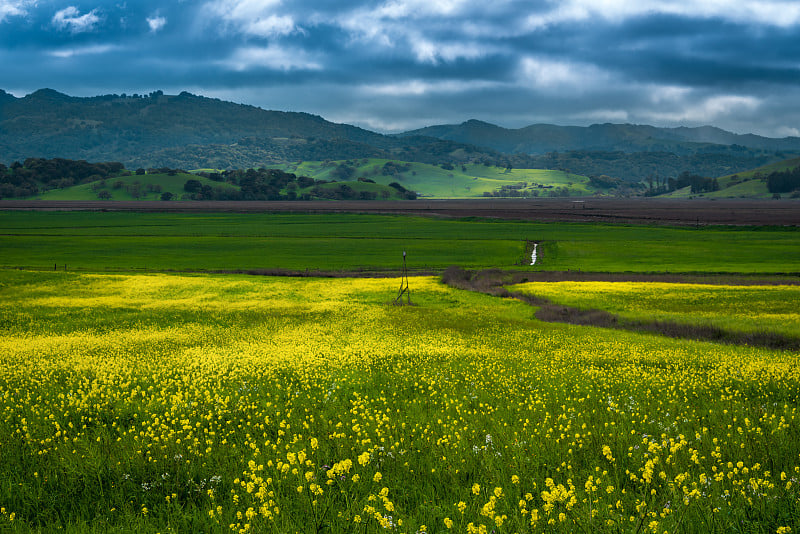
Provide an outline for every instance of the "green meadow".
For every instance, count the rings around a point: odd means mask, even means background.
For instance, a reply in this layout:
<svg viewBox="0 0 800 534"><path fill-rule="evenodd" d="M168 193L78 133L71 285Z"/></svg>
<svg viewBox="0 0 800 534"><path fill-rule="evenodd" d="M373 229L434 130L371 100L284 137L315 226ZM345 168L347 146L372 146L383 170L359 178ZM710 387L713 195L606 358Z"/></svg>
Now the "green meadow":
<svg viewBox="0 0 800 534"><path fill-rule="evenodd" d="M312 194L315 187L332 190L344 184L358 193L363 192L373 194L376 200L398 199L403 197L396 189L387 187L391 183L395 182L425 198L473 198L495 193L499 196L587 196L595 193L596 189L590 186L587 177L554 170L530 169L509 169L478 164L458 165L449 170L433 165L381 159L358 159L354 160L307 162L278 165L279 170L330 182L296 190L297 194ZM108 200L160 200L162 193L172 193L172 200L180 200L185 195L184 184L190 179L199 181L201 185L238 191L238 186L222 182L217 182L195 174L179 173L174 175L155 173L153 174L122 176L60 189L51 189L32 198L43 200L97 200L101 191L110 196ZM350 174L344 177L336 172L341 165L350 169ZM383 171L386 165L390 166L390 172ZM211 172L216 170L202 169Z"/></svg>
<svg viewBox="0 0 800 534"><path fill-rule="evenodd" d="M334 161L309 161L281 166L281 170L322 180L338 179L336 173L339 166L344 165L352 169L354 179L363 177L384 185L395 182L425 198L462 198L481 197L486 193L492 193L510 185L516 191L532 196L548 196L557 188L566 188L570 196L584 196L593 194L596 190L589 186L587 177L556 170L532 169L513 169L475 164L454 165L452 170L429 164L372 158ZM388 163L397 173L384 173L384 168Z"/></svg>
<svg viewBox="0 0 800 534"><path fill-rule="evenodd" d="M468 268L530 268L541 270L574 270L598 272L743 273L800 273L800 234L795 228L684 228L481 220L452 220L418 217L346 214L292 214L64 212L5 212L0 212L0 267L15 268L52 269L55 264L76 270L233 270L274 269L340 271L364 269L398 271L405 249L410 270L441 270L452 264ZM539 243L537 264L531 267L525 240Z"/></svg>
<svg viewBox="0 0 800 534"><path fill-rule="evenodd" d="M98 200L98 192L107 191L110 195L109 200L129 201L134 200L160 200L162 193L170 192L173 196L173 200L180 200L185 193L184 185L188 179L198 180L202 185L207 185L213 188L238 188L229 184L218 182L202 177L186 173L179 173L172 175L155 173L151 174L124 176L107 179L101 182L93 182L69 187L62 189L53 189L34 197L41 200L72 200L83 201Z"/></svg>
<svg viewBox="0 0 800 534"><path fill-rule="evenodd" d="M762 166L752 170L724 176L718 178L720 190L701 194L692 194L689 186L664 195L665 198L686 198L700 196L707 198L743 198L766 199L772 198L773 194L768 191L767 187L766 178L770 173L792 169L800 165L800 158L795 158Z"/></svg>

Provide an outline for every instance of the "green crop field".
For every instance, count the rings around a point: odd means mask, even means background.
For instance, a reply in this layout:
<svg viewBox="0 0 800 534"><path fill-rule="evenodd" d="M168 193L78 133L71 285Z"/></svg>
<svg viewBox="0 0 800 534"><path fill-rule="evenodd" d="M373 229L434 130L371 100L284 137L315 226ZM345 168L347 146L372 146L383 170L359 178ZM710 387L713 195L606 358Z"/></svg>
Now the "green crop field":
<svg viewBox="0 0 800 534"><path fill-rule="evenodd" d="M411 270L441 270L453 264L471 268L499 267L516 268L531 262L526 256L525 239L540 243L535 269L610 272L673 272L800 273L800 234L796 228L681 228L475 220L447 220L418 217L369 215L237 214L225 213L193 214L170 213L0 212L0 266L52 269L55 264L81 270L172 269L187 270L289 269L296 270L352 270L357 269L398 270L405 249Z"/></svg>

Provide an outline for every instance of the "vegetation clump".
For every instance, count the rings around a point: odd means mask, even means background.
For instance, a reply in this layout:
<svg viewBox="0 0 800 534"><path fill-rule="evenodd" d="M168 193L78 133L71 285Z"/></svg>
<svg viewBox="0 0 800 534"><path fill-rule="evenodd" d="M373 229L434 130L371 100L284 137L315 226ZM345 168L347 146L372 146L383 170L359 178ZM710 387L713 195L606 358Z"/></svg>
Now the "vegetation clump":
<svg viewBox="0 0 800 534"><path fill-rule="evenodd" d="M119 162L91 163L82 160L76 161L59 158L50 159L36 158L27 158L22 163L14 162L8 168L0 162L0 198L28 197L49 189L61 189L84 183L97 182L120 175L124 170L124 166Z"/></svg>

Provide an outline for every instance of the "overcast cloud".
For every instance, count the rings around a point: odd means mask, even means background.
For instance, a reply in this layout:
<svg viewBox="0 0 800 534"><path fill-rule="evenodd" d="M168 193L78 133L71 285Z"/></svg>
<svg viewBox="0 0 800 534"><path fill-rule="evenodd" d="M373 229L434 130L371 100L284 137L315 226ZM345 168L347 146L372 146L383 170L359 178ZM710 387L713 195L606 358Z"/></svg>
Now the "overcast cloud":
<svg viewBox="0 0 800 534"><path fill-rule="evenodd" d="M539 122L585 125L600 122L646 123L662 126L710 124L740 133L780 136L800 135L800 3L795 0L500 0L486 1L464 0L208 0L66 1L0 0L0 87L20 97L44 86L80 97L111 93L190 92L278 110L303 111L385 132L476 118L513 128Z"/></svg>

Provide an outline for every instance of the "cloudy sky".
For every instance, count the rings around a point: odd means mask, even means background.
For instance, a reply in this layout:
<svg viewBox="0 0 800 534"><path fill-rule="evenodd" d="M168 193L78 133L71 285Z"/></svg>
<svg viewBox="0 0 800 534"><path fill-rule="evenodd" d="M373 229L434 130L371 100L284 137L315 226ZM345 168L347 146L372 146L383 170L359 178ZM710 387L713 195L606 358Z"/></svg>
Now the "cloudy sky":
<svg viewBox="0 0 800 534"><path fill-rule="evenodd" d="M740 133L752 132L775 137L800 134L800 4L797 0L171 0L0 0L0 87L20 97L44 86L79 97L115 93L148 93L159 88L170 95L184 91L279 110L302 111L384 132L390 132L475 118L512 128L540 122L581 125L603 122L643 123L664 126L711 124Z"/></svg>

